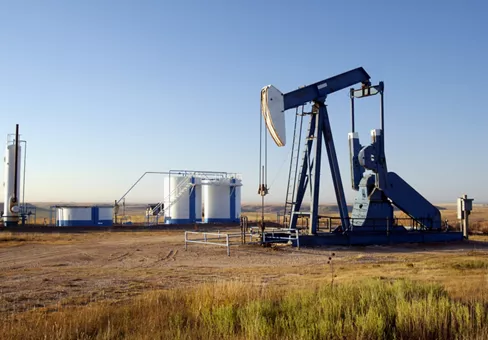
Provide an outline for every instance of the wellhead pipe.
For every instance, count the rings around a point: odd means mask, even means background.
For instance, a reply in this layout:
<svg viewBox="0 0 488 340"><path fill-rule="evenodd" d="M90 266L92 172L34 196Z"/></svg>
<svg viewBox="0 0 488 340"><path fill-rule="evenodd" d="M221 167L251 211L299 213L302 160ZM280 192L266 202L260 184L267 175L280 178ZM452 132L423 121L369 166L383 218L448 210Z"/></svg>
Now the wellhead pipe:
<svg viewBox="0 0 488 340"><path fill-rule="evenodd" d="M18 160L19 140L19 124L16 124L15 145L15 163L14 170L15 168L14 177L14 186L13 203L17 203L18 199L17 195L18 189L18 165L19 167Z"/></svg>

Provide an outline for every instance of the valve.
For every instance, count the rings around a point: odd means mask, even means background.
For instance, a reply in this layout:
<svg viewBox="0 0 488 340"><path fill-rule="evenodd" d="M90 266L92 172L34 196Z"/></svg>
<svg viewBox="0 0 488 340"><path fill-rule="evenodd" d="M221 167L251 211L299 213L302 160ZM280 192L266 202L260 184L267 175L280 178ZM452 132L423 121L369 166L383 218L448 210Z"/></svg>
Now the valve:
<svg viewBox="0 0 488 340"><path fill-rule="evenodd" d="M9 203L10 208L9 209L11 213L19 213L20 210L17 203L17 199L15 197L11 197L10 200L10 205Z"/></svg>
<svg viewBox="0 0 488 340"><path fill-rule="evenodd" d="M268 189L265 184L261 184L258 189L258 194L261 194L259 195L264 196L268 194Z"/></svg>

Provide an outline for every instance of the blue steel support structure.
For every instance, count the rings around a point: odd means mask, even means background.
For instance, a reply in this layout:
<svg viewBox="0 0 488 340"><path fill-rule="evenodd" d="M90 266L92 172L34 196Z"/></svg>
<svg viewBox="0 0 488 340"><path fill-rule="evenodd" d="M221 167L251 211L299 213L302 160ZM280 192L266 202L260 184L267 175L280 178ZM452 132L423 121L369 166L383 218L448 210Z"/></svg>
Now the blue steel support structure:
<svg viewBox="0 0 488 340"><path fill-rule="evenodd" d="M323 128L324 138L328 156L331 174L333 179L334 188L339 210L341 219L341 224L344 226L349 226L349 222L347 204L345 196L336 153L330 124L327 111L324 105L323 110L324 124Z"/></svg>
<svg viewBox="0 0 488 340"><path fill-rule="evenodd" d="M284 110L292 109L312 101L324 101L328 95L341 90L358 83L362 83L366 85L370 85L370 75L361 67L360 67L335 76L284 94Z"/></svg>
<svg viewBox="0 0 488 340"><path fill-rule="evenodd" d="M290 220L290 226L295 229L296 227L298 217L295 213L299 212L305 195L309 180L311 176L311 169L313 166L313 159L312 161L311 156L313 145L313 137L316 125L317 114L312 114L309 132L307 136L306 150L305 150L302 164L300 178L299 177L298 187L296 191L296 198L294 198L294 206L292 212L292 217Z"/></svg>
<svg viewBox="0 0 488 340"><path fill-rule="evenodd" d="M380 81L379 85L366 87L358 90L350 89L351 105L352 131L349 135L352 189L358 191L351 214L353 226L355 231L370 231L389 230L392 226L392 222L394 218L392 204L397 207L414 220L424 229L431 230L440 230L442 224L440 211L398 175L388 171L385 152L384 125L384 83ZM354 99L372 96L380 94L380 129L372 130L372 144L365 146L360 145L358 134L354 130ZM347 227L341 231L348 231ZM364 170L373 171L368 173Z"/></svg>
<svg viewBox="0 0 488 340"><path fill-rule="evenodd" d="M315 107L318 107L318 116L316 120L316 127L314 165L312 169L312 198L311 203L309 232L312 234L316 234L318 223L319 200L320 184L321 163L322 147L322 139L324 128L324 113L327 114L324 103L319 102L315 102ZM316 108L314 111L317 112Z"/></svg>
<svg viewBox="0 0 488 340"><path fill-rule="evenodd" d="M311 197L309 233L316 234L318 227L318 215L322 146L322 139L325 143L337 202L341 217L341 224L348 229L349 223L348 212L336 154L329 120L325 102L328 95L361 82L365 87L370 85L370 77L364 68L360 67L341 74L295 90L283 95L284 105L284 110L292 109L313 101L312 114L306 149L295 199L290 222L290 228L295 229L297 225L297 214L300 210L307 187L310 182Z"/></svg>

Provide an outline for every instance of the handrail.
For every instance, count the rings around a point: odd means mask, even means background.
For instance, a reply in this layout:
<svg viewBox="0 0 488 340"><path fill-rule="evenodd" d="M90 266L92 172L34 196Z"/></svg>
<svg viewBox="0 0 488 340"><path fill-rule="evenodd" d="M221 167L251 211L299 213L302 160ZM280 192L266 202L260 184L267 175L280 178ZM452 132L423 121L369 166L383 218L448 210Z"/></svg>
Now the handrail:
<svg viewBox="0 0 488 340"><path fill-rule="evenodd" d="M344 232L352 231L355 229L361 230L362 226L355 226L353 221L369 222L369 225L366 227L370 227L374 230L385 230L380 228L380 226L384 226L386 221L387 229L397 226L399 221L409 221L414 230L424 231L429 229L425 227L425 221L427 221L431 218L428 217L424 218L400 217L395 217L391 220L387 218L361 218L347 217L347 220L350 221L350 228L341 231ZM336 221L340 222L340 217L323 215L319 216L319 220L326 220L326 228L331 232L333 231L332 226L332 221Z"/></svg>
<svg viewBox="0 0 488 340"><path fill-rule="evenodd" d="M187 250L189 243L192 243L208 245L225 246L227 249L227 255L230 256L230 248L231 244L230 239L233 238L240 238L243 236L240 234L234 234L220 233L220 230L216 233L209 232L205 232L185 231L185 236L184 240L185 244L184 249ZM188 235L196 235L203 236L203 238L194 239L190 239Z"/></svg>
<svg viewBox="0 0 488 340"><path fill-rule="evenodd" d="M146 174L170 174L167 172L160 172L146 171L148 172L144 172L137 180L124 194L120 199L116 201L116 205L118 205L127 195L142 179Z"/></svg>
<svg viewBox="0 0 488 340"><path fill-rule="evenodd" d="M184 181L180 182L163 200L164 201L159 202L153 210L161 209L159 213L164 215L164 212L170 208L173 205L179 201L179 200L184 194L187 188L194 187L194 185L191 181L191 177L186 177ZM165 202L168 202L168 206L164 206L162 210L161 208ZM171 196L175 195L175 199L171 200ZM191 190L190 193L191 195Z"/></svg>
<svg viewBox="0 0 488 340"><path fill-rule="evenodd" d="M232 173L211 171L206 171L184 170L172 170L168 171L158 172L160 171L150 171L144 172L128 190L124 194L120 199L116 201L116 204L119 204L136 185L141 181L144 176L148 174L177 175L185 175L183 176L191 175L211 180L212 176L216 176L220 175L219 179L220 178L231 178L242 179L240 174L236 173Z"/></svg>

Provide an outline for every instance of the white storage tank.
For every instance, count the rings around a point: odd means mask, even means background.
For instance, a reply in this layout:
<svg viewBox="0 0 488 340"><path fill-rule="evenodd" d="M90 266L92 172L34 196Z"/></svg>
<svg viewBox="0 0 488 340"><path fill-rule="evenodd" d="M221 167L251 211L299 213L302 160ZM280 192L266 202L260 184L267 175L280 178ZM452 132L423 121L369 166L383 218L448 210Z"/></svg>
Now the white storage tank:
<svg viewBox="0 0 488 340"><path fill-rule="evenodd" d="M204 180L202 184L203 188L204 208L204 223L233 223L239 221L241 213L241 180L234 178L222 178L224 179L210 180Z"/></svg>
<svg viewBox="0 0 488 340"><path fill-rule="evenodd" d="M71 227L109 226L113 226L113 206L56 206L56 226Z"/></svg>
<svg viewBox="0 0 488 340"><path fill-rule="evenodd" d="M165 224L184 224L200 222L202 221L202 181L200 177L190 176L171 175L165 178L164 183L164 201L163 199L164 209Z"/></svg>
<svg viewBox="0 0 488 340"><path fill-rule="evenodd" d="M4 173L4 197L3 220L5 226L16 225L18 224L19 216L19 212L18 210L20 202L20 195L21 163L21 148L19 144L18 152L17 183L17 191L15 196L17 197L17 204L12 204L12 198L14 197L15 169L15 153L16 145L14 143L7 145L4 161L5 168Z"/></svg>
<svg viewBox="0 0 488 340"><path fill-rule="evenodd" d="M113 224L114 208L113 206L99 206L97 207L92 207L94 208L98 208L98 218L95 220L94 218L94 223L99 226L112 226Z"/></svg>

